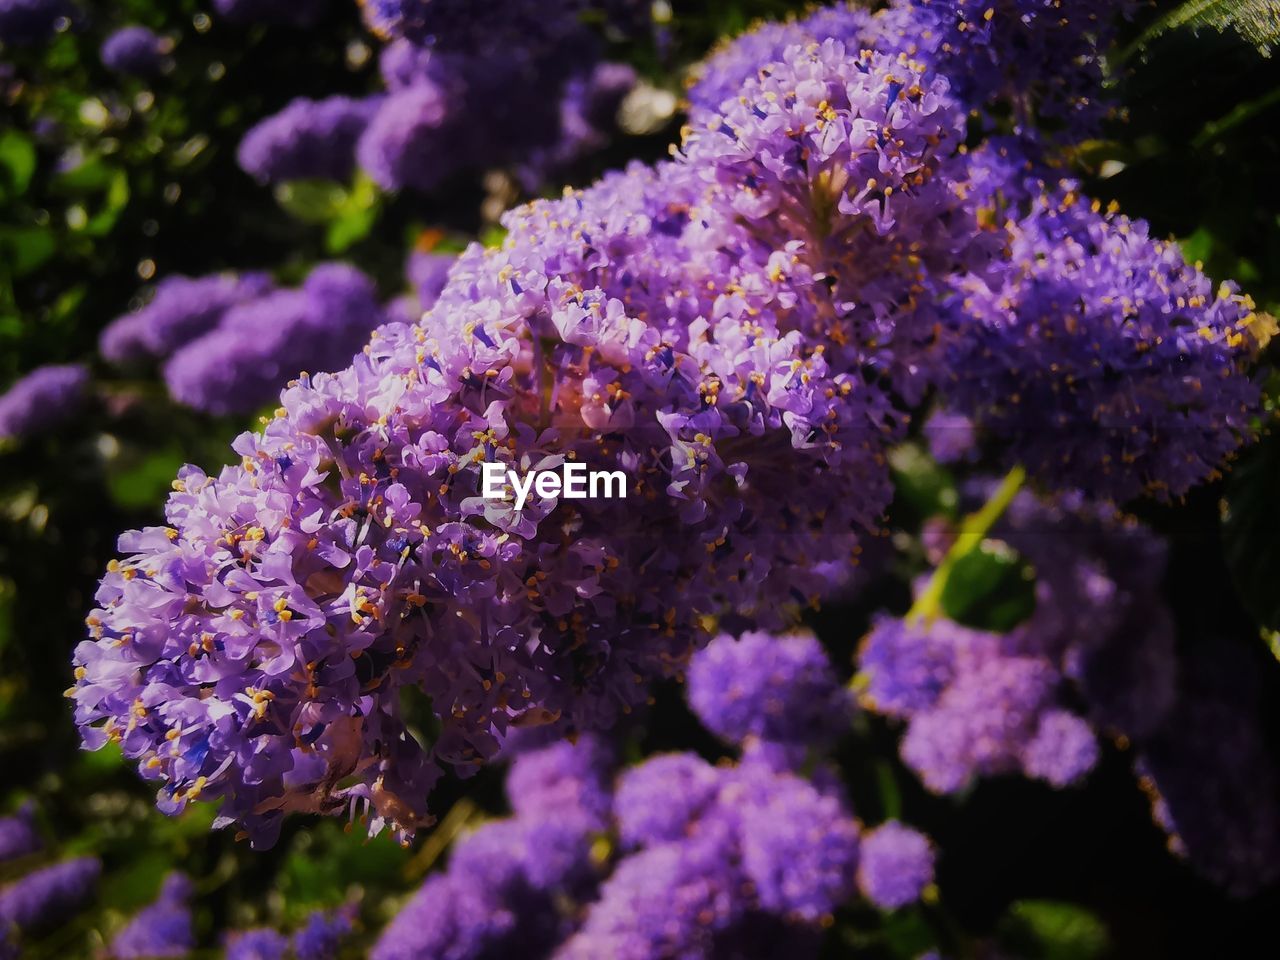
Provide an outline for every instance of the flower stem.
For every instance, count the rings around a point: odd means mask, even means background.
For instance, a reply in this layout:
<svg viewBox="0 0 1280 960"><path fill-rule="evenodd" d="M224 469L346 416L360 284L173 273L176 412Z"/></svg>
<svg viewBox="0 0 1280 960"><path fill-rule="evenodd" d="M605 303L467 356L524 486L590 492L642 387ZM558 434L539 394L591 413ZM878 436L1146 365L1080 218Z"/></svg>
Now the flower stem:
<svg viewBox="0 0 1280 960"><path fill-rule="evenodd" d="M1004 513L1026 480L1026 470L1019 465L1012 468L982 508L962 519L955 541L908 612L907 619L922 619L932 622L941 612L941 598L950 574L957 562L979 545Z"/></svg>

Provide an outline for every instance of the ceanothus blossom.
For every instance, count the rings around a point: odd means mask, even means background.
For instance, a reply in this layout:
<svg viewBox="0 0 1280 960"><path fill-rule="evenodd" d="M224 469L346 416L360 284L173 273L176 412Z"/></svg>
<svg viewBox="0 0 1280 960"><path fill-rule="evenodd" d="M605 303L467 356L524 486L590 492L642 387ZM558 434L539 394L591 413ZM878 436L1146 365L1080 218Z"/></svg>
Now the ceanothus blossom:
<svg viewBox="0 0 1280 960"><path fill-rule="evenodd" d="M0 397L0 439L22 439L40 434L56 428L74 416L83 406L87 396L90 378L88 369L78 364L58 364L39 367L17 380Z"/></svg>
<svg viewBox="0 0 1280 960"><path fill-rule="evenodd" d="M165 358L190 341L213 330L231 307L262 296L272 289L273 283L268 274L256 272L239 274L224 272L195 278L179 275L168 276L159 282L146 305L118 317L109 324L99 337L99 349L108 360L120 364L145 358Z"/></svg>
<svg viewBox="0 0 1280 960"><path fill-rule="evenodd" d="M268 183L309 178L346 180L354 169L356 144L382 101L377 96L359 99L343 96L332 96L319 100L297 98L279 112L260 121L246 133L237 150L237 159L241 168L261 182Z"/></svg>
<svg viewBox="0 0 1280 960"><path fill-rule="evenodd" d="M34 822L34 807L29 803L25 803L11 816L0 818L0 863L22 857L39 851L43 845Z"/></svg>
<svg viewBox="0 0 1280 960"><path fill-rule="evenodd" d="M689 704L703 725L727 741L741 742L752 736L773 743L818 746L828 744L848 729L853 705L848 690L835 676L828 658L817 638L810 632L779 636L752 630L737 638L723 634L693 656L687 676Z"/></svg>
<svg viewBox="0 0 1280 960"><path fill-rule="evenodd" d="M1174 701L1176 659L1171 617L1158 592L1166 553L1161 541L1108 506L1092 504L1077 492L1045 502L1022 492L992 533L1017 551L1036 571L1034 613L1006 634L971 629L941 618L879 619L860 648L858 687L864 707L907 722L901 749L903 759L936 793L958 792L978 777L1018 771L1060 787L1076 782L1095 765L1099 752L1096 731L1130 739L1144 736L1160 723ZM1078 713L1067 707L1073 697L1084 702Z"/></svg>
<svg viewBox="0 0 1280 960"><path fill-rule="evenodd" d="M983 438L996 443L1008 461L1018 462L1056 489L1079 487L1100 498L1126 500L1144 493L1166 501L1217 475L1221 464L1252 436L1251 420L1259 406L1259 388L1248 372L1274 323L1231 283L1215 289L1197 267L1187 264L1175 245L1151 238L1147 224L1129 219L1084 198L1070 181L1045 185L1024 211L1008 210L1009 257L996 274L960 280L957 291L967 320L947 347L948 382L942 385L949 407L972 418Z"/></svg>
<svg viewBox="0 0 1280 960"><path fill-rule="evenodd" d="M185 957L194 949L195 943L192 915L189 902L193 894L193 886L189 878L182 874L175 873L165 877L156 900L141 910L112 938L108 954L111 960L160 960Z"/></svg>
<svg viewBox="0 0 1280 960"><path fill-rule="evenodd" d="M173 45L172 41L141 25L131 25L116 30L105 40L101 48L100 56L104 66L115 72L142 77L150 77L160 72L164 66L165 60Z"/></svg>
<svg viewBox="0 0 1280 960"><path fill-rule="evenodd" d="M859 889L870 902L883 909L897 909L918 901L933 881L934 865L934 852L929 838L897 821L890 821L862 834L857 880Z"/></svg>

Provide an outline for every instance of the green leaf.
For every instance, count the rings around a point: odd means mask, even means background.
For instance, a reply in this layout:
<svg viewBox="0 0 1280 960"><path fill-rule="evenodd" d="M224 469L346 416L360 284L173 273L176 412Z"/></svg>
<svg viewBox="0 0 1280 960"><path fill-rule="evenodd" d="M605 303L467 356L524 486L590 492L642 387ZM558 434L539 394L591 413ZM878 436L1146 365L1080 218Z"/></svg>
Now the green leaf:
<svg viewBox="0 0 1280 960"><path fill-rule="evenodd" d="M1232 29L1244 39L1258 48L1264 56L1268 56L1272 47L1280 38L1280 7L1275 0L1189 0L1152 23L1122 56L1127 57L1133 50L1143 48L1162 35L1176 29L1189 28L1193 30L1210 27L1221 33Z"/></svg>
<svg viewBox="0 0 1280 960"><path fill-rule="evenodd" d="M14 227L0 226L0 254L7 262L11 274L16 277L22 277L34 271L46 263L55 254L57 247L56 240L50 229L38 227Z"/></svg>
<svg viewBox="0 0 1280 960"><path fill-rule="evenodd" d="M279 205L289 214L302 222L314 224L327 224L341 215L349 198L347 190L340 184L327 180L297 180L281 184L275 191L275 197Z"/></svg>
<svg viewBox="0 0 1280 960"><path fill-rule="evenodd" d="M1108 948L1109 938L1105 925L1094 913L1082 907L1065 902L1042 900L1024 900L1013 903L1000 924L999 939L1002 946L1024 960L1090 960L1103 954Z"/></svg>
<svg viewBox="0 0 1280 960"><path fill-rule="evenodd" d="M908 507L912 514L920 518L942 515L954 518L957 504L957 497L953 478L947 470L937 464L917 443L906 443L891 451L889 458L895 489L895 515L902 506Z"/></svg>
<svg viewBox="0 0 1280 960"><path fill-rule="evenodd" d="M6 171L9 188L14 195L21 195L26 192L36 168L36 151L30 139L16 130L7 130L0 134L0 166Z"/></svg>
<svg viewBox="0 0 1280 960"><path fill-rule="evenodd" d="M1261 626L1280 630L1280 522L1280 437L1272 433L1245 453L1229 477L1225 491L1222 529L1225 557L1240 597L1245 607Z"/></svg>
<svg viewBox="0 0 1280 960"><path fill-rule="evenodd" d="M943 587L940 599L942 611L955 622L977 629L1005 632L1028 618L1035 609L1035 588L1034 571L1019 554L1003 542L986 540L956 560Z"/></svg>
<svg viewBox="0 0 1280 960"><path fill-rule="evenodd" d="M177 472L187 460L180 449L175 446L146 456L139 460L119 464L108 474L108 486L111 497L118 505L127 509L151 509L163 501Z"/></svg>

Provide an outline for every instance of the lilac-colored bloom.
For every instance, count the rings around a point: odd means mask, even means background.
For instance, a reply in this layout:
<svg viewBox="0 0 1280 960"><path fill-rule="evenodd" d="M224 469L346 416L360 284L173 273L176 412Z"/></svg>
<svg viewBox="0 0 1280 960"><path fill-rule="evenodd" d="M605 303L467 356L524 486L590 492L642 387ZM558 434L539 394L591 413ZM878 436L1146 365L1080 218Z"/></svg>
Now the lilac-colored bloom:
<svg viewBox="0 0 1280 960"><path fill-rule="evenodd" d="M826 653L815 636L810 632L777 636L763 632L749 632L738 638L723 634L693 657L688 674L688 699L693 710L704 725L726 741L740 743L750 736L773 742L818 745L832 741L849 727L852 703L848 690L836 677Z"/></svg>
<svg viewBox="0 0 1280 960"><path fill-rule="evenodd" d="M103 43L100 54L104 67L115 72L143 77L152 76L160 72L164 65L166 56L172 48L172 42L141 25L131 25L116 30Z"/></svg>
<svg viewBox="0 0 1280 960"><path fill-rule="evenodd" d="M608 783L614 764L612 750L597 737L589 734L578 738L576 742L565 741L522 753L515 759L507 776L506 791L511 808L518 816L544 820L573 816L582 818L602 830L609 814L611 799Z"/></svg>
<svg viewBox="0 0 1280 960"><path fill-rule="evenodd" d="M678 753L655 756L625 771L619 779L614 800L614 812L621 841L628 848L681 840L692 825L700 819L715 799L723 784L722 773L694 754Z"/></svg>
<svg viewBox="0 0 1280 960"><path fill-rule="evenodd" d="M75 9L69 0L0 0L0 43L15 46L26 46L41 43L47 40L55 33L60 21L73 15Z"/></svg>
<svg viewBox="0 0 1280 960"><path fill-rule="evenodd" d="M41 366L15 382L0 397L0 438L22 439L54 429L76 414L85 401L90 378L88 369L78 364Z"/></svg>
<svg viewBox="0 0 1280 960"><path fill-rule="evenodd" d="M862 835L857 879L858 888L867 899L882 909L897 909L917 901L927 886L933 883L934 853L929 839L919 832L894 821L890 821Z"/></svg>
<svg viewBox="0 0 1280 960"><path fill-rule="evenodd" d="M286 960L289 948L289 941L284 935L273 929L267 928L257 928L229 934L226 941L225 960Z"/></svg>
<svg viewBox="0 0 1280 960"><path fill-rule="evenodd" d="M377 97L358 99L342 96L333 96L320 100L297 98L281 111L261 121L246 133L238 148L237 159L242 169L264 183L309 178L346 180L354 169L356 144L382 101Z"/></svg>
<svg viewBox="0 0 1280 960"><path fill-rule="evenodd" d="M419 312L414 321L420 318L421 313L431 309L446 285L450 269L457 259L456 255L450 254L414 251L407 260L406 273L410 286L417 301Z"/></svg>
<svg viewBox="0 0 1280 960"><path fill-rule="evenodd" d="M343 942L352 933L354 909L344 908L330 913L318 910L311 913L302 927L293 934L291 943L294 960L337 960Z"/></svg>
<svg viewBox="0 0 1280 960"><path fill-rule="evenodd" d="M1076 782L1095 766L1099 753L1096 735L1088 723L1080 717L1065 710L1052 710L1041 716L1035 733L1023 749L1022 760L1024 771L1030 776L1045 780L1054 787L1061 788Z"/></svg>
<svg viewBox="0 0 1280 960"><path fill-rule="evenodd" d="M33 806L28 803L20 807L14 815L0 819L0 863L21 857L39 851L43 845L35 826Z"/></svg>
<svg viewBox="0 0 1280 960"><path fill-rule="evenodd" d="M974 424L970 418L939 407L930 414L923 428L923 434L932 457L940 464L953 464L976 459L977 454Z"/></svg>
<svg viewBox="0 0 1280 960"><path fill-rule="evenodd" d="M184 874L172 874L164 879L158 898L139 912L112 939L109 950L111 960L159 960L185 957L195 946L192 915L189 903L193 890L191 882Z"/></svg>
<svg viewBox="0 0 1280 960"><path fill-rule="evenodd" d="M193 340L174 353L163 370L172 397L188 406L214 414L244 412L268 402L288 378L300 372L332 369L348 361L384 318L371 281L359 271L342 263L317 266L299 289L277 291L228 309L213 331Z"/></svg>
<svg viewBox="0 0 1280 960"><path fill-rule="evenodd" d="M1185 262L1175 245L1151 239L1147 224L1104 211L1080 197L1074 184L1065 182L1039 196L1024 217L1010 223L1011 256L995 280L971 278L960 284L967 319L948 348L949 382L943 387L949 406L973 419L987 437L999 443L1007 460L1019 462L1054 489L1079 487L1099 497L1123 501L1145 493L1168 501L1218 473L1221 463L1252 436L1251 420L1258 408L1259 388L1247 371L1268 333L1250 298L1228 283L1216 290L1199 270Z"/></svg>
<svg viewBox="0 0 1280 960"><path fill-rule="evenodd" d="M89 898L101 871L101 863L94 857L83 857L66 861L36 870L0 888L0 931L15 927L22 931L40 928L64 919L68 911L75 909Z"/></svg>
<svg viewBox="0 0 1280 960"><path fill-rule="evenodd" d="M231 307L262 296L272 288L271 278L263 273L218 273L197 278L175 275L160 280L149 303L140 309L118 317L102 333L99 343L103 355L112 362L121 363L146 357L165 358L190 341L213 330Z"/></svg>

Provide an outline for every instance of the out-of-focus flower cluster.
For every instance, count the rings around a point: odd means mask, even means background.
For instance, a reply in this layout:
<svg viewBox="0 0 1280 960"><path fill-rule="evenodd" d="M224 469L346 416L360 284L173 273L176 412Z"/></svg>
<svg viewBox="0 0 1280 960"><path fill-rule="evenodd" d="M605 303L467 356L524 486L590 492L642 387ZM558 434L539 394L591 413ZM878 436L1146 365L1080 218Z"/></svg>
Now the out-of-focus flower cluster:
<svg viewBox="0 0 1280 960"><path fill-rule="evenodd" d="M774 636L758 633L739 641L722 635L692 659L690 677L718 678L732 662L736 685L690 691L690 704L701 721L744 748L740 761L713 764L692 753L658 754L616 774L607 751L595 737L517 753L505 786L514 816L484 824L455 845L447 871L429 878L382 935L372 954L377 960L454 957L460 960L509 953L562 958L769 956L768 943L794 957L814 955L822 926L834 910L861 894L885 910L916 902L933 882L933 851L928 838L894 821L866 833L854 819L838 785L802 775L794 736L809 728L814 696L847 720L851 703L812 634ZM754 707L772 718L759 729L726 730L725 718L748 714ZM821 750L828 737L808 742Z"/></svg>

